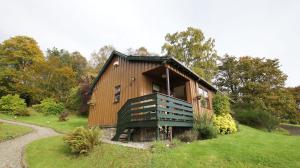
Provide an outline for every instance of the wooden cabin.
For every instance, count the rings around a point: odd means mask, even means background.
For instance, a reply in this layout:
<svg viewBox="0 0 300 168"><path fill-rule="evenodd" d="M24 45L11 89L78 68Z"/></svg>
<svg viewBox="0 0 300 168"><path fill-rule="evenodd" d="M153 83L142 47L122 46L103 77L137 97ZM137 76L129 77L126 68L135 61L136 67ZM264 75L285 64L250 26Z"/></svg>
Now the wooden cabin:
<svg viewBox="0 0 300 168"><path fill-rule="evenodd" d="M149 134L154 134L156 139L162 138L161 131L162 127L172 127L174 131L186 128L191 128L193 125L193 114L205 111L212 111L212 96L218 90L174 58L169 56L136 56L126 55L116 51L113 51L92 85L89 93L91 94L88 122L89 126L116 127L117 129L114 140L118 140L121 134L126 134L129 140L136 135L144 134L144 141Z"/></svg>

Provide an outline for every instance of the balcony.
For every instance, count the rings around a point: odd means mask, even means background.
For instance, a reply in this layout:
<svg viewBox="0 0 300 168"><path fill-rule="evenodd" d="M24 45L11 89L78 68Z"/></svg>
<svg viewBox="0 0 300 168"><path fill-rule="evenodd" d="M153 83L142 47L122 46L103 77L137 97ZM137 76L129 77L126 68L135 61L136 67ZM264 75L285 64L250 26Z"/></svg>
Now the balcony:
<svg viewBox="0 0 300 168"><path fill-rule="evenodd" d="M156 139L160 138L159 137L159 128L163 126L176 127L193 127L193 109L191 104L183 100L179 99L159 93L152 94L130 99L124 104L118 113L117 130L113 140L119 140L120 135L126 132L130 138L131 130L137 128L156 128Z"/></svg>

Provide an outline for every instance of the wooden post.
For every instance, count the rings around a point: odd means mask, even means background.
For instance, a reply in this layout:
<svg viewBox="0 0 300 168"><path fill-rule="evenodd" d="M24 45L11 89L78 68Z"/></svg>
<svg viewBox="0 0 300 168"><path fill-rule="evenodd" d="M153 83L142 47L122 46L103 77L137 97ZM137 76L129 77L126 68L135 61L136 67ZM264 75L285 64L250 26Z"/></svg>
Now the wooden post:
<svg viewBox="0 0 300 168"><path fill-rule="evenodd" d="M166 77L167 91L168 96L171 96L170 89L170 81L169 70L167 66L166 69ZM170 137L169 136L170 140L171 142L172 140L172 127L169 127L170 135L169 133Z"/></svg>
<svg viewBox="0 0 300 168"><path fill-rule="evenodd" d="M156 131L156 140L160 140L160 133L159 126L157 126Z"/></svg>
<svg viewBox="0 0 300 168"><path fill-rule="evenodd" d="M169 74L169 70L166 66L166 79L167 89L167 93L169 97L171 95L170 90L170 83Z"/></svg>

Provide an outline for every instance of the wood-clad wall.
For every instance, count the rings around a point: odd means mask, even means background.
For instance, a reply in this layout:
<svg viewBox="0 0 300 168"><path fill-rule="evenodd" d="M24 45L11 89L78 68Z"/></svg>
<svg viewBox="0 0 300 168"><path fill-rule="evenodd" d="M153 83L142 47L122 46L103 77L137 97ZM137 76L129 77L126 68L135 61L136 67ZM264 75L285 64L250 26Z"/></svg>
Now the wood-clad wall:
<svg viewBox="0 0 300 168"><path fill-rule="evenodd" d="M160 64L140 62L130 62L120 57L114 57L110 64L100 78L95 87L92 94L91 101L95 103L90 106L89 117L89 126L94 126L98 125L105 126L115 126L117 121L117 113L119 110L128 99L152 93L152 83L151 79L145 77L142 73L149 70L160 66ZM114 103L114 98L115 86L120 85L121 87L120 101L118 103ZM119 66L114 68L113 64L115 61L119 61Z"/></svg>
<svg viewBox="0 0 300 168"><path fill-rule="evenodd" d="M88 120L89 126L115 126L117 122L117 113L124 104L128 99L145 95L152 93L152 79L145 76L143 72L156 68L162 64L147 62L130 62L118 56L113 58L110 64L100 78L95 87L92 94L90 101L94 104L90 105L89 118ZM200 106L200 102L197 100L196 95L198 83L179 71L175 68L167 66L171 70L179 74L189 80L186 84L187 101L193 104L193 108L195 112L200 112L212 109L212 92L208 90L210 104L209 109L204 109ZM117 86L120 85L121 87L120 101L118 103L114 103L114 98L115 86ZM113 64L115 61L119 61L119 66L114 68Z"/></svg>

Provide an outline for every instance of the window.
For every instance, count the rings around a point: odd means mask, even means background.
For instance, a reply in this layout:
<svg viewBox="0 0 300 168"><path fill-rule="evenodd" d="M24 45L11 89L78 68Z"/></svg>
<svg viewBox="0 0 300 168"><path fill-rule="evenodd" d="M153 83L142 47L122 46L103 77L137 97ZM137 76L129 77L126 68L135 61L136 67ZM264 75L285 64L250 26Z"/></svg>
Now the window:
<svg viewBox="0 0 300 168"><path fill-rule="evenodd" d="M202 88L203 87L198 87L198 95L205 98L208 98L208 91Z"/></svg>
<svg viewBox="0 0 300 168"><path fill-rule="evenodd" d="M152 91L153 93L157 93L160 92L160 86L158 84L154 84L154 82L152 86Z"/></svg>
<svg viewBox="0 0 300 168"><path fill-rule="evenodd" d="M209 98L208 93L209 92L200 86L198 88L198 95L201 107L206 108L210 108Z"/></svg>
<svg viewBox="0 0 300 168"><path fill-rule="evenodd" d="M121 86L119 85L115 87L114 99L114 103L116 103L120 101L120 98Z"/></svg>

